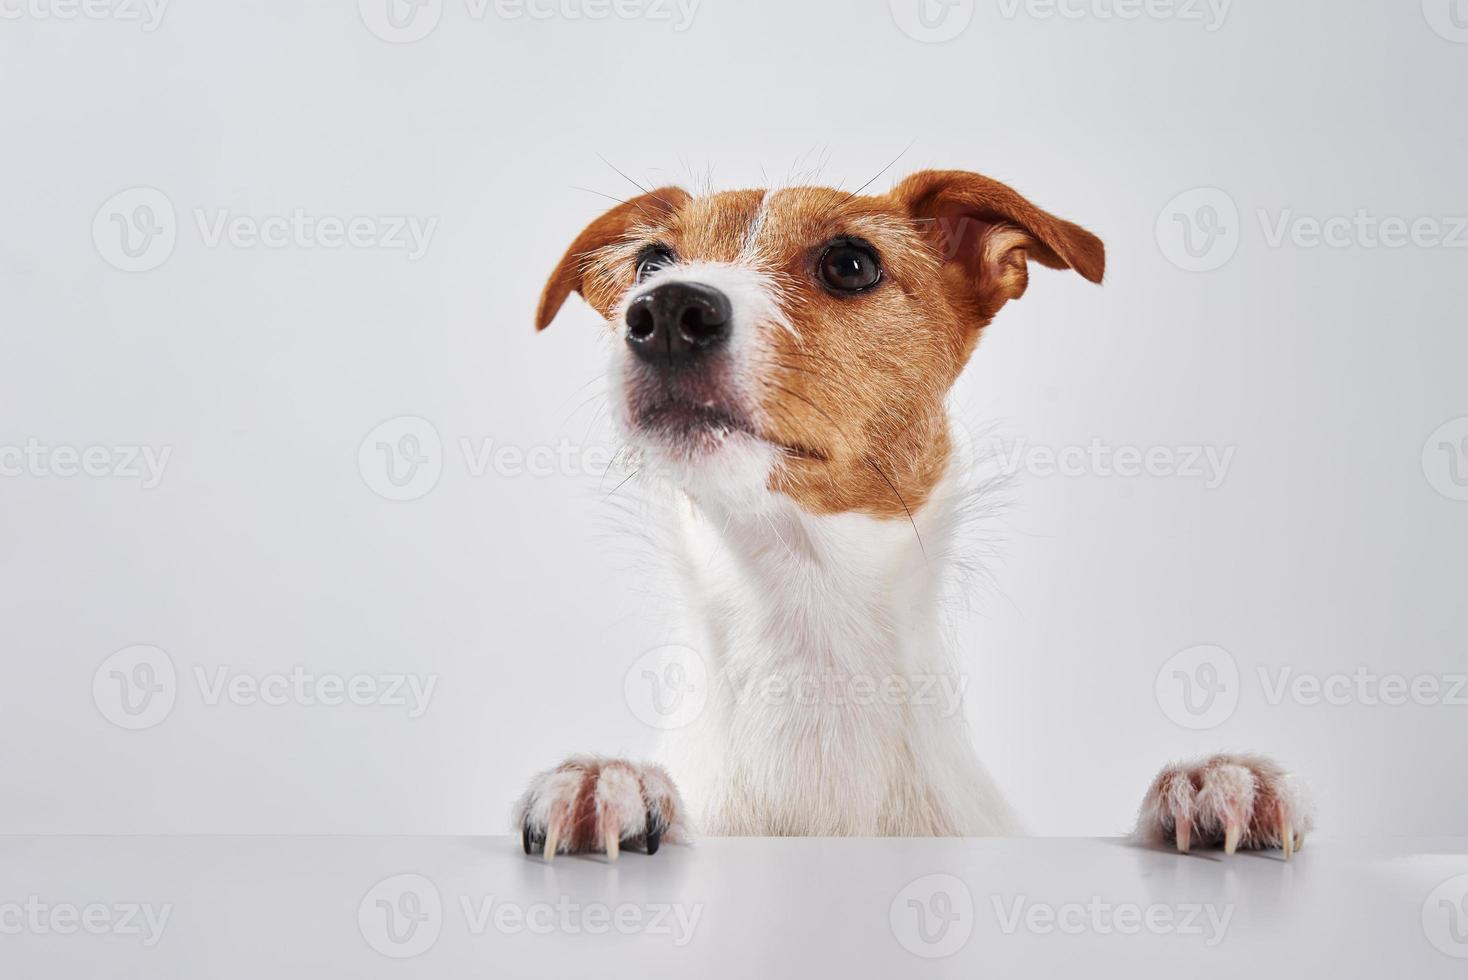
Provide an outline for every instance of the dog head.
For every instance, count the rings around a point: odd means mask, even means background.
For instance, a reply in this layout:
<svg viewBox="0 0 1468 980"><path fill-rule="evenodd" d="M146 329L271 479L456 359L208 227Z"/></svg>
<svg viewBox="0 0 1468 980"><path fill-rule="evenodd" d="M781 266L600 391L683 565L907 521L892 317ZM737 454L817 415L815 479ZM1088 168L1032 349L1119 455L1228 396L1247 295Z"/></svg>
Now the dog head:
<svg viewBox="0 0 1468 980"><path fill-rule="evenodd" d="M1026 292L1031 261L1100 282L1104 269L1104 245L1085 229L1040 210L1006 185L974 173L925 170L881 196L865 196L816 187L727 192L699 198L669 186L629 200L596 219L572 244L544 289L536 329L546 328L572 292L578 292L602 315L615 335L612 380L619 424L633 444L691 490L783 494L814 514L859 513L899 519L920 508L946 469L951 448L944 401L984 331L1002 305Z"/></svg>

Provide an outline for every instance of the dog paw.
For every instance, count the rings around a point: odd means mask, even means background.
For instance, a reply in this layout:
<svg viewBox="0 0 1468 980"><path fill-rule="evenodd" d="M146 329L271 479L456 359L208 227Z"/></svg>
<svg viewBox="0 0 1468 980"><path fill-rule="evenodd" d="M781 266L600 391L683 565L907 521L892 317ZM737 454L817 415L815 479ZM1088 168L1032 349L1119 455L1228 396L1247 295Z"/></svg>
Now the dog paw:
<svg viewBox="0 0 1468 980"><path fill-rule="evenodd" d="M661 767L593 757L577 757L536 776L513 810L527 855L540 848L548 862L557 854L604 853L615 860L624 843L654 855L663 841L678 843L687 841L684 808L676 786Z"/></svg>
<svg viewBox="0 0 1468 980"><path fill-rule="evenodd" d="M1302 846L1305 835L1313 828L1313 816L1307 794L1282 767L1270 759L1254 755L1218 755L1194 763L1167 765L1154 781L1143 802L1136 832L1138 837L1153 843L1174 844L1181 853L1188 853L1193 846L1222 846L1230 855L1239 848L1252 849L1281 848L1287 860Z"/></svg>

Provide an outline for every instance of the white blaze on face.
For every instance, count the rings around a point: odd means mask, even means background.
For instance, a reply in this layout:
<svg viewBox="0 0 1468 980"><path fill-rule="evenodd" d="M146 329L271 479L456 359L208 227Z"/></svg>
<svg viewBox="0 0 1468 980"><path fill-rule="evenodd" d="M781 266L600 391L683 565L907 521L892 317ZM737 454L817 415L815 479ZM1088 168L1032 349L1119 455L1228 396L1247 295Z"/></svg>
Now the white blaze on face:
<svg viewBox="0 0 1468 980"><path fill-rule="evenodd" d="M743 261L736 263L708 262L681 263L656 272L624 296L616 321L619 337L626 334L626 313L635 300L660 286L677 282L693 283L717 290L729 299L732 318L728 343L707 368L716 372L724 404L713 406L747 418L757 429L763 425L761 406L773 355L772 331L795 330L780 306L778 286L770 275ZM742 506L750 506L750 495L764 492L770 471L780 456L777 448L741 433L731 433L716 451L691 460L682 455L663 452L658 441L639 433L628 413L629 405L626 386L645 369L625 345L615 344L610 375L618 419L625 434L658 468L659 474L690 490L700 487L703 497L716 490L720 495L739 494Z"/></svg>

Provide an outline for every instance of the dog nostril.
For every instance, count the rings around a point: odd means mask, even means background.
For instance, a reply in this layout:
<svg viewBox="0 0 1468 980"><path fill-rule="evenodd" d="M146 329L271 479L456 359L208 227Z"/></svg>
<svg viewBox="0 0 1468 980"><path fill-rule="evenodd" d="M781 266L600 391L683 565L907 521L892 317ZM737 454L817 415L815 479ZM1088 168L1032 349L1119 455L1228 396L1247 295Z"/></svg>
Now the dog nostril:
<svg viewBox="0 0 1468 980"><path fill-rule="evenodd" d="M680 329L686 339L693 343L699 343L704 339L707 332L703 312L699 307L691 307L683 312L680 318Z"/></svg>
<svg viewBox="0 0 1468 980"><path fill-rule="evenodd" d="M626 318L629 338L635 341L642 342L651 338L656 328L656 322L653 312L645 305L637 305L628 311Z"/></svg>
<svg viewBox="0 0 1468 980"><path fill-rule="evenodd" d="M727 331L727 318L721 315L719 310L700 304L695 304L683 310L679 317L679 330L683 338L690 344L696 347L707 347L721 340Z"/></svg>

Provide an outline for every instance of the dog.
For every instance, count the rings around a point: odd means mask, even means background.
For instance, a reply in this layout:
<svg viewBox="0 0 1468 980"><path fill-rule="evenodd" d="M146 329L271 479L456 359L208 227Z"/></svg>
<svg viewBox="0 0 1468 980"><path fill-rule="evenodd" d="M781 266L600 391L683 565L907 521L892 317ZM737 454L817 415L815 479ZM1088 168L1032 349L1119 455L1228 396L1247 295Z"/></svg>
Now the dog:
<svg viewBox="0 0 1468 980"><path fill-rule="evenodd" d="M625 847L651 853L695 834L755 836L984 836L1016 833L1018 821L976 756L961 713L917 696L921 680L958 678L941 609L966 511L974 499L946 406L948 393L1000 308L1026 293L1032 263L1102 282L1106 249L1095 235L1036 206L1008 186L973 172L929 170L911 175L882 196L808 186L694 195L673 186L647 191L598 217L574 240L545 286L534 324L543 331L575 291L604 317L612 336L611 393L618 427L649 472L675 495L676 574L692 632L712 666L708 701L693 722L668 737L670 767L595 756L576 757L534 778L512 813L526 852L618 854ZM1306 794L1280 765L1257 755L1222 755L1164 768L1144 795L1136 834L1163 847L1280 848L1290 858L1314 823Z"/></svg>

